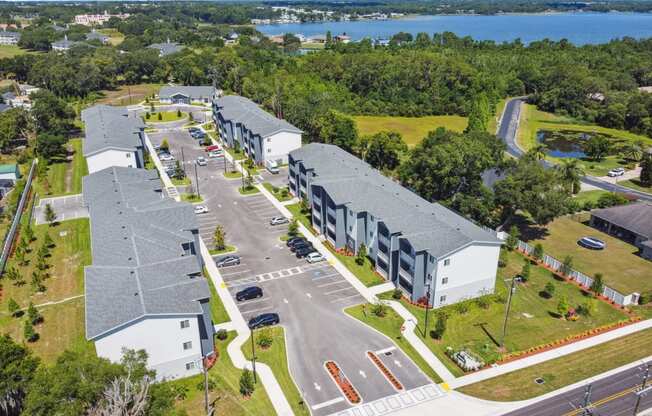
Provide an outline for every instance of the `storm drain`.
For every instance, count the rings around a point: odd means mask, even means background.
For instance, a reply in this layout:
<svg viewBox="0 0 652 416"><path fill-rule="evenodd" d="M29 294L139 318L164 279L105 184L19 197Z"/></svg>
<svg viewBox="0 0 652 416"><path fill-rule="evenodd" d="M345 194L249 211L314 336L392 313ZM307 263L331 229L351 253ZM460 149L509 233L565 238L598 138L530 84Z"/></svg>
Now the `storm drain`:
<svg viewBox="0 0 652 416"><path fill-rule="evenodd" d="M536 384L541 385L545 383L545 380L543 378L537 377L539 378L535 378L534 381Z"/></svg>

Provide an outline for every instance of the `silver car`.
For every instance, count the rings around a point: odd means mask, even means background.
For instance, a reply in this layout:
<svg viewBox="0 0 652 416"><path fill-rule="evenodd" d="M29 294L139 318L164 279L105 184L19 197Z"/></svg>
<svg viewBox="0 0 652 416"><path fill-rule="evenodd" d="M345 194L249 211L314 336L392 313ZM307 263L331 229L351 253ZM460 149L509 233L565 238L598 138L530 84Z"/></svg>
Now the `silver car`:
<svg viewBox="0 0 652 416"><path fill-rule="evenodd" d="M287 218L280 216L275 216L277 217L273 217L270 221L270 225L274 226L276 225L280 225L289 223L289 221Z"/></svg>

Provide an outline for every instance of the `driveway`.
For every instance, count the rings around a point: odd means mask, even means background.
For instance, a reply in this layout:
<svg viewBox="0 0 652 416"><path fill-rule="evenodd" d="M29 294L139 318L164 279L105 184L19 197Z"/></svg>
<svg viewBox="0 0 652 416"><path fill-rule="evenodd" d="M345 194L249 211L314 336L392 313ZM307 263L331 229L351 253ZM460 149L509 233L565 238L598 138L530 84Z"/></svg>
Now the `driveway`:
<svg viewBox="0 0 652 416"><path fill-rule="evenodd" d="M45 205L49 203L57 216L57 221L69 220L79 218L86 218L89 216L88 209L83 204L83 198L81 194L51 198L41 198L38 204L34 208L34 215L37 225L46 223L45 216Z"/></svg>
<svg viewBox="0 0 652 416"><path fill-rule="evenodd" d="M394 396L398 393L367 355L367 351L376 352L384 364L408 390L430 385L435 397L442 393L390 340L344 313L343 308L365 302L356 290L328 263L308 264L304 259L297 259L279 238L287 232L287 225L271 226L268 220L281 213L261 194L241 196L236 189L241 183L240 179L224 179L224 162L222 158L210 160L208 166L196 168L200 192L210 212L198 216L201 237L212 248L212 236L216 225L221 224L225 229L227 243L236 246L242 264L220 269L231 294L253 284L263 287L264 298L239 303L239 308L245 319L267 312L279 312L286 336L290 371L313 414L320 416L342 411L351 407L324 367L325 361L334 360L366 403ZM185 132L149 134L153 144L159 144L164 136L168 139L173 154L180 156L182 147L187 162L204 153ZM282 182L285 173L273 177ZM190 177L195 182L194 165Z"/></svg>

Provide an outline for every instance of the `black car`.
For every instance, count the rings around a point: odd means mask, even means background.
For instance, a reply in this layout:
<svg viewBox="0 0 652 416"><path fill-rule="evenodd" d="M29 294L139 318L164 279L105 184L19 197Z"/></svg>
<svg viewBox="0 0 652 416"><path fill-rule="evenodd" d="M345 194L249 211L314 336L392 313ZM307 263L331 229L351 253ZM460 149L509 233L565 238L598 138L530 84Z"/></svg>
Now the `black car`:
<svg viewBox="0 0 652 416"><path fill-rule="evenodd" d="M289 247L292 252L294 252L300 249L308 247L311 248L313 247L311 242L306 241L300 242L299 242Z"/></svg>
<svg viewBox="0 0 652 416"><path fill-rule="evenodd" d="M317 252L316 251L312 246L307 246L297 249L295 252L296 257L298 258L302 258L313 252Z"/></svg>
<svg viewBox="0 0 652 416"><path fill-rule="evenodd" d="M238 265L240 264L240 257L235 255L230 255L222 257L216 260L216 263L217 267L225 267L229 266Z"/></svg>
<svg viewBox="0 0 652 416"><path fill-rule="evenodd" d="M263 296L263 289L257 286L252 286L245 289L236 293L236 300L241 301L259 298Z"/></svg>
<svg viewBox="0 0 652 416"><path fill-rule="evenodd" d="M265 313L250 319L248 325L250 329L254 329L266 326L269 326L279 324L280 320L279 315L275 313Z"/></svg>
<svg viewBox="0 0 652 416"><path fill-rule="evenodd" d="M291 247L301 242L306 242L307 240L303 237L294 237L287 240L286 245L289 247Z"/></svg>

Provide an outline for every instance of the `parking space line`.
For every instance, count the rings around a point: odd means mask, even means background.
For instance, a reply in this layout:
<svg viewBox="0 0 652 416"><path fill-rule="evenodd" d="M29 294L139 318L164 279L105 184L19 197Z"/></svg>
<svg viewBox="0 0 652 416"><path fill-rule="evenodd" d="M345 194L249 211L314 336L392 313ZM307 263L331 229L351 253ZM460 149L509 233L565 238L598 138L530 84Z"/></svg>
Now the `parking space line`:
<svg viewBox="0 0 652 416"><path fill-rule="evenodd" d="M234 275L236 274L249 272L252 270L248 269L244 269L246 270L241 270L230 273L222 273L220 274L224 277Z"/></svg>
<svg viewBox="0 0 652 416"><path fill-rule="evenodd" d="M360 297L360 298L364 299L360 294L356 293L355 295L347 296L348 297L339 298L335 300L330 301L330 303L334 303L339 302L345 300L351 299L356 297Z"/></svg>
<svg viewBox="0 0 652 416"><path fill-rule="evenodd" d="M341 276L337 271L336 273L324 275L320 275L319 277L312 278L313 281L319 280L332 277L335 276Z"/></svg>
<svg viewBox="0 0 652 416"><path fill-rule="evenodd" d="M343 283L347 283L349 282L345 279L341 279L343 280L338 280L333 282L325 283L326 284L317 285L318 288L326 287L327 286L339 284Z"/></svg>
<svg viewBox="0 0 652 416"><path fill-rule="evenodd" d="M349 286L349 287L337 289L332 291L326 292L323 294L328 295L329 295L340 292L352 289L355 290L356 290L353 286Z"/></svg>
<svg viewBox="0 0 652 416"><path fill-rule="evenodd" d="M250 310L242 310L241 308L241 312L245 314L256 313L266 310L274 309L272 305L268 305L263 307Z"/></svg>
<svg viewBox="0 0 652 416"><path fill-rule="evenodd" d="M241 302L238 304L244 306L258 303L267 301L270 299L266 298L262 298L258 299Z"/></svg>
<svg viewBox="0 0 652 416"><path fill-rule="evenodd" d="M312 410L317 410L326 407L339 403L345 400L343 397L337 397L337 398L330 400L311 406Z"/></svg>

